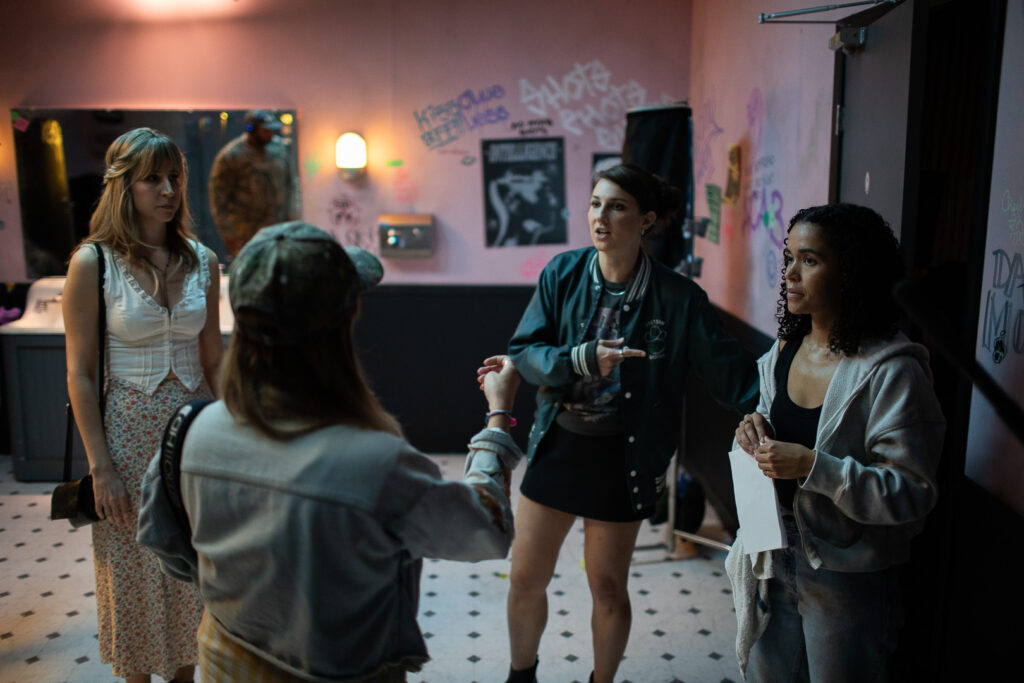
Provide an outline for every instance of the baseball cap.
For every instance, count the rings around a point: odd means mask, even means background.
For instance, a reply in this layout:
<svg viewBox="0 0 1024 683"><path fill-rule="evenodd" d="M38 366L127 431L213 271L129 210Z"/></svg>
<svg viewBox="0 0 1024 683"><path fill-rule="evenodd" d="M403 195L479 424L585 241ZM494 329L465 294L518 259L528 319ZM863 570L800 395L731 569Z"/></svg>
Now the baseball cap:
<svg viewBox="0 0 1024 683"><path fill-rule="evenodd" d="M348 324L355 309L359 294L377 284L383 278L383 267L372 253L357 247L342 247L332 235L304 221L292 221L263 228L245 244L231 264L229 271L229 296L235 319L235 332L267 346L298 346L311 335L339 328Z"/></svg>
<svg viewBox="0 0 1024 683"><path fill-rule="evenodd" d="M268 110L257 109L248 111L243 118L247 128L251 126L253 127L258 126L273 131L280 131L282 127L281 121Z"/></svg>

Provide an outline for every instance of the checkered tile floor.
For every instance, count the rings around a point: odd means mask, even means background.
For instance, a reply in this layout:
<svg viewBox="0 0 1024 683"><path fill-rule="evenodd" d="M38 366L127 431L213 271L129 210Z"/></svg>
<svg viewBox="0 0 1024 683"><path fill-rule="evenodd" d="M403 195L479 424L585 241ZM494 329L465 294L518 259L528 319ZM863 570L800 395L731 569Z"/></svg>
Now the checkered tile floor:
<svg viewBox="0 0 1024 683"><path fill-rule="evenodd" d="M0 456L0 683L113 681L109 666L99 663L90 531L47 520L51 484L17 482L13 476L10 456ZM630 582L633 616L632 634L617 680L643 683L740 681L734 653L735 619L721 552L702 548L696 558L672 561L663 545L663 529L645 524L641 530ZM470 564L428 560L424 567L419 621L432 657L421 673L409 675L410 683L491 683L503 681L509 665L504 605L509 567L507 560ZM549 622L541 646L538 676L541 682L587 681L592 665L589 592L582 567L582 524L578 521L564 545L549 592ZM448 479L461 476L461 456L435 456ZM716 533L713 516L708 515L707 535Z"/></svg>

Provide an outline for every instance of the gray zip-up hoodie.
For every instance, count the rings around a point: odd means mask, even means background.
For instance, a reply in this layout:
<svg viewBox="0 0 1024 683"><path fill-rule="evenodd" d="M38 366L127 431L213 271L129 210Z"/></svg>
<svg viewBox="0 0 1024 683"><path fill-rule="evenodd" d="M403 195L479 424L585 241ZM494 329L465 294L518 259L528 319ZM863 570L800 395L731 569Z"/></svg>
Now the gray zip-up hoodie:
<svg viewBox="0 0 1024 683"><path fill-rule="evenodd" d="M865 343L857 355L842 357L826 392L819 422L812 470L798 485L792 506L800 534L803 551L811 567L850 572L878 571L908 560L911 540L920 531L937 498L935 477L946 425L932 386L927 350L899 333L891 340ZM756 606L757 580L772 577L770 554L744 555L741 528L727 560L738 620L737 654L744 669L747 651L766 626L762 608ZM768 419L776 391L775 368L779 355L779 341L758 362L761 395L757 410Z"/></svg>

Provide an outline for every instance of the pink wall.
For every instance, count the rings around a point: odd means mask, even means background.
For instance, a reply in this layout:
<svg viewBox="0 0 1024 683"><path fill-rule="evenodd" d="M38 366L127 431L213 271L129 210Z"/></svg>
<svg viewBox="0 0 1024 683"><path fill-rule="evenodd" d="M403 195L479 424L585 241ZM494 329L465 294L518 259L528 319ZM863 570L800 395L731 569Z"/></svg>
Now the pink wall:
<svg viewBox="0 0 1024 683"><path fill-rule="evenodd" d="M696 216L709 216L706 185L727 188L728 146L739 146L741 154L739 191L733 204L722 204L719 243L698 239L695 252L704 259L701 283L716 304L773 337L777 329L774 317L779 290L782 242L789 219L798 209L827 202L831 126L831 106L834 56L826 44L834 31L831 24L757 24L758 14L794 9L793 0L765 0L734 2L698 0L693 3L690 101L694 111L694 140ZM830 21L854 12L850 10L810 15L801 18Z"/></svg>
<svg viewBox="0 0 1024 683"><path fill-rule="evenodd" d="M393 0L365 3L318 0L284 3L261 0L177 0L99 0L87 4L40 0L12 5L0 27L0 112L19 107L165 108L170 109L271 107L296 109L305 219L336 232L342 240L368 239L381 212L432 212L439 231L434 259L386 262L388 283L528 283L554 253L589 243L584 220L592 152L620 150L625 107L685 99L690 93L691 2L674 0L644 3L642 13L613 0L523 0L517 3ZM549 118L546 135L565 138L569 245L485 249L480 139L516 137L512 123ZM495 86L508 118L481 126L441 149L426 148L413 112ZM0 125L0 282L25 278L11 126ZM356 186L342 180L333 165L334 140L349 129L363 132L369 147L368 181ZM602 116L580 119L576 113L602 111ZM550 97L530 97L545 84ZM339 202L350 208L339 220Z"/></svg>

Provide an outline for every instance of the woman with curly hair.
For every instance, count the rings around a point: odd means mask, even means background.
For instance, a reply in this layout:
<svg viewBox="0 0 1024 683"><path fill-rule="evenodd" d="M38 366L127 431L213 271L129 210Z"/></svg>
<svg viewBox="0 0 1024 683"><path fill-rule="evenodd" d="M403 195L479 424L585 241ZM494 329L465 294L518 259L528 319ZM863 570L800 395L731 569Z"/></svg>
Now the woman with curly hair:
<svg viewBox="0 0 1024 683"><path fill-rule="evenodd" d="M196 634L203 608L195 588L162 575L155 557L136 542L136 520L142 476L171 414L181 404L195 398L210 397L223 349L219 325L219 271L215 255L192 235L185 194L187 167L181 150L168 136L149 128L138 128L120 135L107 150L103 193L90 222L90 234L71 255L63 296L69 395L86 450L100 522L92 526L96 584L100 661L113 664L113 673L134 682L148 681L151 673L180 682L192 680L197 655ZM98 353L98 307L106 308L106 377L96 377ZM105 385L105 401L97 401L96 381ZM96 286L102 262L104 275L102 297Z"/></svg>
<svg viewBox="0 0 1024 683"><path fill-rule="evenodd" d="M911 540L936 502L935 474L941 450L945 423L932 387L927 351L897 331L898 311L890 292L903 272L899 246L887 223L873 210L844 203L803 209L789 224L778 313L779 339L759 362L761 397L757 411L745 416L736 431L736 444L755 457L762 472L774 481L789 547L751 555L744 554L742 527L727 560L738 618L737 655L747 678L756 681L883 681L902 621L899 593L900 566L908 560Z"/></svg>

